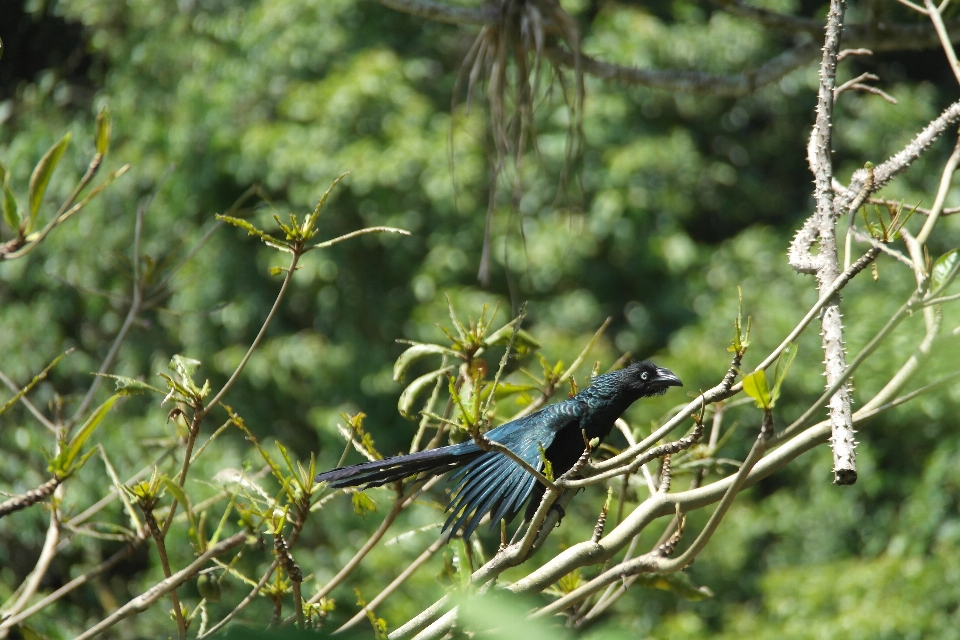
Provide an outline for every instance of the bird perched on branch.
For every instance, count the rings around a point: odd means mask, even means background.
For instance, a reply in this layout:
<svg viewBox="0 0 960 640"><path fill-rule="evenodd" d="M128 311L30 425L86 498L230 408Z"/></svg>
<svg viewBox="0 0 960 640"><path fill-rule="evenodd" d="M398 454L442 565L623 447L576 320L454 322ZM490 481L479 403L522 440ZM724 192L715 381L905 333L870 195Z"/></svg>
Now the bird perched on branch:
<svg viewBox="0 0 960 640"><path fill-rule="evenodd" d="M529 498L526 518L532 518L545 491L545 486L519 464L504 453L486 450L473 441L335 469L316 475L316 482L330 482L333 487L374 487L419 474L437 475L457 469L451 480L454 485L447 510L451 511L443 530L453 525L454 532L463 525L463 537L469 538L485 514L490 513L492 526L500 520L511 521ZM570 398L487 431L484 437L507 448L531 467L542 473L545 459L550 462L554 476L559 477L571 469L584 452L588 442L607 437L616 421L632 403L643 397L662 395L670 386L683 386L676 374L643 360L618 371L596 376L591 385Z"/></svg>

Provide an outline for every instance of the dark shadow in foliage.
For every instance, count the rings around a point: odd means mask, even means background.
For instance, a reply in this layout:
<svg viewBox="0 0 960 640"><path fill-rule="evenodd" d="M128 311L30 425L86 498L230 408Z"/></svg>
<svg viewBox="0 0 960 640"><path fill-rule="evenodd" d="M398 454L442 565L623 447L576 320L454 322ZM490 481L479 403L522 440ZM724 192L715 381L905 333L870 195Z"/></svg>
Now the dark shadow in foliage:
<svg viewBox="0 0 960 640"><path fill-rule="evenodd" d="M296 640L307 639L314 640L335 637L339 640L369 640L374 634L369 627L344 632L333 636L333 629L317 631L313 630L302 630L291 627L285 628L262 628L232 625L228 630L214 636L218 640Z"/></svg>

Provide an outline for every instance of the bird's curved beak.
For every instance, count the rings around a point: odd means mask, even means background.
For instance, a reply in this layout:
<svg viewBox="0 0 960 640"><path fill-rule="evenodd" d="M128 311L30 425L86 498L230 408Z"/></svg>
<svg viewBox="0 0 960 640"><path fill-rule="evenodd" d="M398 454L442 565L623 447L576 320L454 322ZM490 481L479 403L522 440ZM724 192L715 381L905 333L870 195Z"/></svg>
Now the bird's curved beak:
<svg viewBox="0 0 960 640"><path fill-rule="evenodd" d="M682 387L684 385L681 381L673 372L666 368L658 367L657 370L657 382L664 386L678 386Z"/></svg>

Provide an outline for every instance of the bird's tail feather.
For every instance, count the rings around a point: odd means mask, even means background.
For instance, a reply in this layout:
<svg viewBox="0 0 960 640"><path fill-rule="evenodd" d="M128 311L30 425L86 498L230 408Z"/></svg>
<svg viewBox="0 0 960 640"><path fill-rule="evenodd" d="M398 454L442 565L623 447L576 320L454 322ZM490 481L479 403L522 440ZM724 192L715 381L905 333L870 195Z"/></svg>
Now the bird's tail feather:
<svg viewBox="0 0 960 640"><path fill-rule="evenodd" d="M320 474L315 477L316 482L330 482L334 488L360 486L366 488L378 486L424 472L434 475L441 474L466 464L476 458L483 451L469 443L422 451L412 454L387 458L383 460L372 461L335 469Z"/></svg>

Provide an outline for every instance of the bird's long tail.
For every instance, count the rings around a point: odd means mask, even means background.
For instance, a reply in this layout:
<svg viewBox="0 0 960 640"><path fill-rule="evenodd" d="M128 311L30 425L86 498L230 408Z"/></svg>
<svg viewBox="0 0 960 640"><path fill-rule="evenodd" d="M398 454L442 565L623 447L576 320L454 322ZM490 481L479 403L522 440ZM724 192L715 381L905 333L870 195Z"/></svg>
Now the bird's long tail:
<svg viewBox="0 0 960 640"><path fill-rule="evenodd" d="M383 460L367 462L335 469L316 475L315 481L320 482L327 481L335 488L359 486L365 488L374 487L422 473L438 475L465 465L481 455L484 452L471 442L466 442L460 444L417 452L412 454L387 458Z"/></svg>

